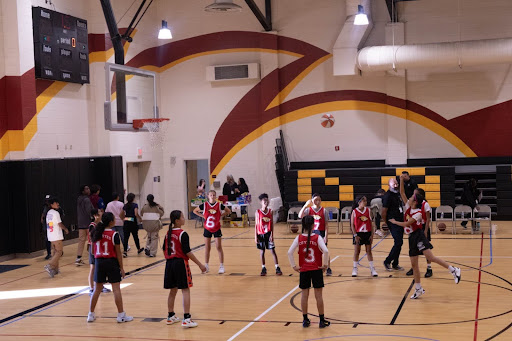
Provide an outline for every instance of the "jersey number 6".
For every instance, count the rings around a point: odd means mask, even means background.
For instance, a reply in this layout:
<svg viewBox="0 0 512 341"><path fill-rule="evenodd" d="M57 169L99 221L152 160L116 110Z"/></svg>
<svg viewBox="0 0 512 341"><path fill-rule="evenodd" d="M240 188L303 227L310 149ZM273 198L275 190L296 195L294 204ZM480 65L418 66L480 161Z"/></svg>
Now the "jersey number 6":
<svg viewBox="0 0 512 341"><path fill-rule="evenodd" d="M207 228L211 228L215 227L215 217L213 216L209 216L206 221L206 226Z"/></svg>

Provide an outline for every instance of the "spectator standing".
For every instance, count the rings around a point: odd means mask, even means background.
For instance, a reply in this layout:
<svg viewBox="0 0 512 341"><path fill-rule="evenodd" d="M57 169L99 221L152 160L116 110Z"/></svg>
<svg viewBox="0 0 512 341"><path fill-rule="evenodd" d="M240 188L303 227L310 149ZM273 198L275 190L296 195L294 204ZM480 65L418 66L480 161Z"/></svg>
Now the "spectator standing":
<svg viewBox="0 0 512 341"><path fill-rule="evenodd" d="M125 204L119 200L120 198L118 192L112 192L112 201L107 204L105 212L109 212L113 214L115 219L115 225L113 230L119 233L121 239L121 243L123 243L124 248L124 222L125 214L123 209ZM127 252L126 248L124 251Z"/></svg>
<svg viewBox="0 0 512 341"><path fill-rule="evenodd" d="M131 233L132 235L139 255L144 249L140 247L140 244L138 234L138 222L141 221L141 218L138 211L138 204L134 203L135 196L132 192L127 195L127 202L124 206L124 211L125 215L124 222L124 233L125 237L124 242L124 250L123 257L127 257L128 243Z"/></svg>
<svg viewBox="0 0 512 341"><path fill-rule="evenodd" d="M246 182L244 178L239 178L238 183L238 188L236 191L238 194L238 196L244 193L248 193L249 191L248 184L247 186Z"/></svg>
<svg viewBox="0 0 512 341"><path fill-rule="evenodd" d="M227 182L224 184L223 189L223 195L229 196L228 197L228 201L235 201L237 196L237 194L239 191L238 186L234 179L232 175L227 175Z"/></svg>
<svg viewBox="0 0 512 341"><path fill-rule="evenodd" d="M464 190L461 197L463 206L464 205L470 206L472 210L478 205L482 198L482 191L478 189L478 183L475 178L471 178L464 186ZM464 221L460 223L464 228L468 228L466 227L468 221ZM475 229L474 221L472 221L472 228Z"/></svg>
<svg viewBox="0 0 512 341"><path fill-rule="evenodd" d="M199 184L197 188L197 197L200 198L204 199L205 197L206 182L205 179L200 179Z"/></svg>
<svg viewBox="0 0 512 341"><path fill-rule="evenodd" d="M414 194L414 190L418 188L418 186L415 181L416 180L412 179L407 171L403 171L402 174L403 175L405 194L407 198L409 198Z"/></svg>
<svg viewBox="0 0 512 341"><path fill-rule="evenodd" d="M147 197L148 204L147 202L141 210L142 220L142 224L144 229L147 233L145 251L146 256L151 257L155 257L157 252L159 237L159 232L162 228L161 218L164 214L164 209L159 204L154 201L154 197L151 193Z"/></svg>
<svg viewBox="0 0 512 341"><path fill-rule="evenodd" d="M92 204L94 208L98 209L101 214L105 211L105 204L103 198L99 196L100 190L101 192L101 187L95 184L91 186L91 192L90 199Z"/></svg>
<svg viewBox="0 0 512 341"><path fill-rule="evenodd" d="M401 197L398 191L399 185L395 177L393 177L388 181L389 189L384 195L382 199L383 208L381 213L382 219L386 224L388 226L394 240L394 244L388 256L383 263L387 271L398 270L404 270L399 264L399 258L403 242L403 238L404 228L396 224L390 222L391 218L399 222L403 222L403 210Z"/></svg>
<svg viewBox="0 0 512 341"><path fill-rule="evenodd" d="M380 224L381 220L381 216L380 212L382 211L382 198L386 192L382 189L379 189L377 192L375 197L371 200L370 205L372 219L375 223L376 231L375 229L375 234L379 235L381 237L385 236L381 229Z"/></svg>
<svg viewBox="0 0 512 341"><path fill-rule="evenodd" d="M77 256L75 262L77 266L85 265L82 259L81 260L82 256L87 237L91 214L92 209L94 208L89 197L91 193L90 189L88 185L82 185L80 188L80 195L77 200L77 223L79 231L79 239L78 243Z"/></svg>

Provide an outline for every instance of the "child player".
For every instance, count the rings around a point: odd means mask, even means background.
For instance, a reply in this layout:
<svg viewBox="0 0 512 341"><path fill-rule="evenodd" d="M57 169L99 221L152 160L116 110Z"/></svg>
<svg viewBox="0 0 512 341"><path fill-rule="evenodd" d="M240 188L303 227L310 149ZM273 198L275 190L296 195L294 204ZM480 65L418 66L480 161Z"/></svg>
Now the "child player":
<svg viewBox="0 0 512 341"><path fill-rule="evenodd" d="M188 261L190 259L197 264L203 273L206 271L206 267L197 259L191 250L188 234L181 228L185 223L185 219L181 211L175 210L170 213L170 223L169 230L164 240L163 249L166 260L166 264L164 282L164 289L170 289L168 300L168 311L167 324L170 325L181 321L175 314L174 309L174 304L178 289L182 290L184 313L184 317L182 321L182 327L187 328L197 327L197 323L191 320L190 307L190 289L193 285L191 272Z"/></svg>
<svg viewBox="0 0 512 341"><path fill-rule="evenodd" d="M371 274L374 278L378 276L373 264L372 245L374 233L375 233L370 216L370 210L367 206L367 200L365 196L361 196L355 199L351 216L351 227L353 235L354 253L352 277L357 277L358 273L358 267L359 256L361 249L361 245L365 245L365 247L369 263Z"/></svg>
<svg viewBox="0 0 512 341"><path fill-rule="evenodd" d="M313 233L320 235L324 240L326 246L328 242L328 231L326 221L327 212L321 205L321 198L318 193L313 194L312 199L308 200L299 212L298 217L302 218L307 215L313 216L315 221L314 226ZM330 260L329 258L326 274L328 276L332 276L332 271L330 267Z"/></svg>
<svg viewBox="0 0 512 341"><path fill-rule="evenodd" d="M225 271L224 264L224 256L222 246L221 218L231 214L231 210L219 202L216 201L216 193L213 189L208 192L208 200L194 209L193 213L204 219L204 230L203 235L205 239L205 262L206 272L209 272L209 264L211 245L211 240L212 236L215 237L216 246L219 256L220 265L218 273L222 275Z"/></svg>
<svg viewBox="0 0 512 341"><path fill-rule="evenodd" d="M275 249L273 234L273 219L272 210L268 206L269 202L267 193L262 193L259 197L261 205L261 209L258 209L255 214L255 242L259 250L260 248L260 253L262 265L261 276L266 276L267 272L265 264L265 249L271 250L274 259L276 271L276 275L283 275L278 263L278 258Z"/></svg>
<svg viewBox="0 0 512 341"><path fill-rule="evenodd" d="M308 300L311 283L313 286L320 319L319 325L320 329L329 326L330 322L324 319L324 306L322 292L324 286L323 277L323 272L327 267L328 257L328 250L323 239L317 234L312 234L313 226L315 222L313 216L307 215L302 218L302 234L295 238L288 252L288 257L291 265L294 270L300 273L300 281L299 286L302 290L301 304L301 308L303 315L303 327L309 327L311 323L308 317ZM293 254L298 247L299 267L296 266ZM322 264L322 252L323 254L323 265Z"/></svg>
<svg viewBox="0 0 512 341"><path fill-rule="evenodd" d="M51 246L54 251L53 257L51 258L49 263L44 268L52 278L59 273L59 261L63 253L63 230L67 235L69 232L68 230L62 222L60 215L58 211L60 206L58 199L54 198L48 199L48 204L50 205L50 209L47 213L46 217L47 233L47 240L51 242Z"/></svg>
<svg viewBox="0 0 512 341"><path fill-rule="evenodd" d="M422 206L424 199L420 194L415 194L407 200L404 189L404 183L403 174L400 177L400 193L403 201L406 202L406 211L404 215L404 222L399 222L392 218L390 222L404 227L404 232L409 235L409 254L413 270L415 285L415 291L410 299L417 299L426 292L421 286L418 260L418 256L422 254L429 260L438 264L448 269L454 278L456 284L460 283L461 275L461 269L450 265L442 259L435 257L431 250L432 246L428 240L422 228L423 219Z"/></svg>

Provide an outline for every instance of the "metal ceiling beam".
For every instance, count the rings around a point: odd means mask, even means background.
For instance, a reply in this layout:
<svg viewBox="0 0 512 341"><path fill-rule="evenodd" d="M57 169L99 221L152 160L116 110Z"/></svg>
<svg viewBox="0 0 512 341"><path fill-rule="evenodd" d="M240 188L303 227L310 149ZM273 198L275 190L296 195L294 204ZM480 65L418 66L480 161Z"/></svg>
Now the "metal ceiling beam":
<svg viewBox="0 0 512 341"><path fill-rule="evenodd" d="M263 15L263 14L257 5L254 0L245 0L245 1L253 13L266 31L272 31L271 5L271 0L265 0L265 15Z"/></svg>

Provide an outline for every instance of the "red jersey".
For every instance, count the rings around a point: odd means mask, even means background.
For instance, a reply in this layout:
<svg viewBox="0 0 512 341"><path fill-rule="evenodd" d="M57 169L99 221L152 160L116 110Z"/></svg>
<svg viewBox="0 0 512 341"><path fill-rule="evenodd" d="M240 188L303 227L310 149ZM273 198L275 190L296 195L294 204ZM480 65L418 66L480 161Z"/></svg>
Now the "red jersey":
<svg viewBox="0 0 512 341"><path fill-rule="evenodd" d="M404 221L408 221L411 217L415 219L417 221L410 226L403 229L406 234L410 234L415 231L419 229L422 229L423 222L422 217L423 216L422 209L413 209L410 207L408 207L404 215Z"/></svg>
<svg viewBox="0 0 512 341"><path fill-rule="evenodd" d="M364 209L362 212L358 209L360 208L355 208L352 212L354 228L356 232L371 232L372 230L372 223L370 215L370 210L368 207L364 207Z"/></svg>
<svg viewBox="0 0 512 341"><path fill-rule="evenodd" d="M317 212L313 207L308 207L306 213L307 211L307 215L310 215L314 217L314 230L325 231L325 225L326 227L325 218L325 210L322 206Z"/></svg>
<svg viewBox="0 0 512 341"><path fill-rule="evenodd" d="M319 235L315 234L311 234L310 239L308 254L306 254L307 245L307 241L308 237L301 234L298 237L298 246L299 262L300 272L312 271L320 269L322 266L322 256L323 254L319 247L318 242Z"/></svg>
<svg viewBox="0 0 512 341"><path fill-rule="evenodd" d="M114 237L117 232L109 229L103 232L102 239L94 243L94 247L93 252L95 258L117 258L114 241Z"/></svg>
<svg viewBox="0 0 512 341"><path fill-rule="evenodd" d="M259 208L256 212L255 223L256 233L262 235L272 231L272 220L273 218L272 211L269 207L266 214L260 209Z"/></svg>
<svg viewBox="0 0 512 341"><path fill-rule="evenodd" d="M209 232L213 233L217 231L221 228L221 209L219 201L212 205L207 200L204 204L204 208L203 213L205 220L204 226Z"/></svg>
<svg viewBox="0 0 512 341"><path fill-rule="evenodd" d="M427 215L430 215L431 208L427 201L424 200L422 204L422 209L421 207L423 223L426 223L427 221Z"/></svg>
<svg viewBox="0 0 512 341"><path fill-rule="evenodd" d="M171 238L170 243L170 248L169 245L169 240L168 242L169 233L166 234L164 241L164 254L166 259L179 258L186 260L190 259L183 251L181 240L182 235L186 232L179 228L172 229L170 234Z"/></svg>

